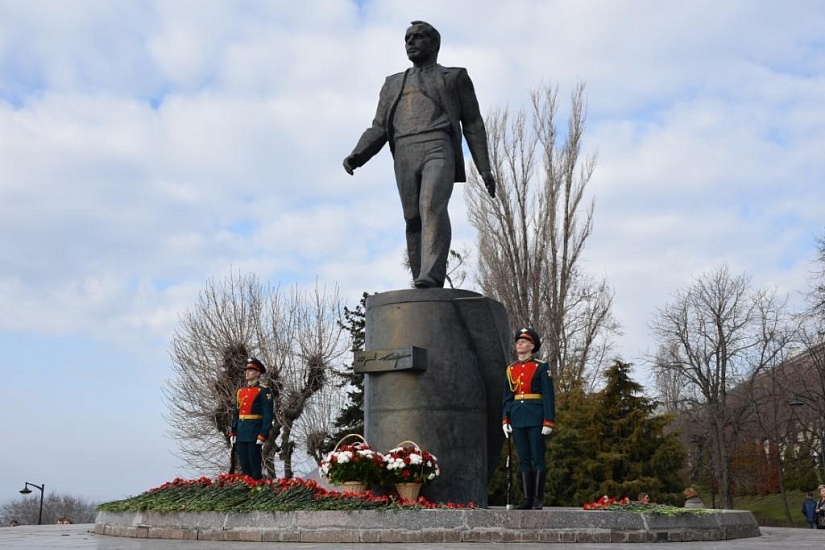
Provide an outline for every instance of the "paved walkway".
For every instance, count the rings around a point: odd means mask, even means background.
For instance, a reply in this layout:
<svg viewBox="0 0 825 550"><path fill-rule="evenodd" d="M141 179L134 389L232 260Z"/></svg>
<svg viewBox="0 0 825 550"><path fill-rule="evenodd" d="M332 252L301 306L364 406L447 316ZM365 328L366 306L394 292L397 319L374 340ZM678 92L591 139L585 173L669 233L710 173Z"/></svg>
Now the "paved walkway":
<svg viewBox="0 0 825 550"><path fill-rule="evenodd" d="M418 550L476 550L496 547L505 550L530 550L564 548L572 547L576 550L757 550L790 550L825 549L825 530L817 530L763 527L761 537L718 542L615 544L597 544L585 543L573 544L517 543L500 544L490 543L457 543L434 545L420 543L412 544L357 544L267 543L184 541L134 539L96 535L92 533L93 524L75 525L22 526L14 528L0 527L0 548L19 550L63 549L102 550L250 550L260 548L270 550Z"/></svg>

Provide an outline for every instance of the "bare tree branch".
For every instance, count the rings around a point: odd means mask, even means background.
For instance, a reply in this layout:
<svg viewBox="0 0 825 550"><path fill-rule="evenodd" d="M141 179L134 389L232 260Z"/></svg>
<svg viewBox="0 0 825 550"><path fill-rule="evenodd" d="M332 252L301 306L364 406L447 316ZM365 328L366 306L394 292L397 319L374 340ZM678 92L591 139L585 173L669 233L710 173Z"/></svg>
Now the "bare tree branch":
<svg viewBox="0 0 825 550"><path fill-rule="evenodd" d="M506 110L495 111L487 119L489 147L499 192L496 200L490 200L479 174L471 173L467 193L469 217L478 234L478 281L484 292L504 304L516 326L534 326L543 337L543 352L561 388L584 382L589 370L591 380L596 369L603 365L619 327L612 315L612 292L604 281L595 281L581 270L580 265L585 245L592 232L594 203L586 200L587 187L596 164L594 157L580 159L585 122L584 86L580 85L572 95L570 118L561 144L556 126L557 90L549 87L531 93L531 115L522 110L513 115Z"/></svg>
<svg viewBox="0 0 825 550"><path fill-rule="evenodd" d="M745 399L729 399L730 390L736 386L742 391L767 369L780 363L789 348L794 332L786 307L786 301L778 299L775 292L752 288L746 275L732 276L725 266L696 278L691 286L678 292L673 303L658 310L651 327L660 340L659 354L653 364L658 379L664 383L684 386L676 395L671 391L670 399L688 397L690 406L699 407L707 413L707 432L715 478L721 494L721 503L724 508L732 508L733 502L730 473L730 458L738 434L753 412L753 402Z"/></svg>
<svg viewBox="0 0 825 550"><path fill-rule="evenodd" d="M180 456L190 469L212 474L225 471L229 468L229 443L227 435L235 405L235 392L243 383L243 369L248 355L255 355L268 367L264 379L273 389L276 420L263 450L265 471L271 476L275 474L275 454L284 462L284 477L292 477L292 459L297 444L305 445L307 440L295 441L292 431L299 418L309 408L330 406L330 402L321 399L309 400L327 386L328 376L347 347L338 322L342 307L337 288L330 291L317 285L313 291L304 292L294 287L287 293L259 282L255 276L232 273L222 281L209 280L194 307L181 315L180 326L174 333L172 346L173 378L163 391L168 410L165 417L172 433L179 440Z"/></svg>

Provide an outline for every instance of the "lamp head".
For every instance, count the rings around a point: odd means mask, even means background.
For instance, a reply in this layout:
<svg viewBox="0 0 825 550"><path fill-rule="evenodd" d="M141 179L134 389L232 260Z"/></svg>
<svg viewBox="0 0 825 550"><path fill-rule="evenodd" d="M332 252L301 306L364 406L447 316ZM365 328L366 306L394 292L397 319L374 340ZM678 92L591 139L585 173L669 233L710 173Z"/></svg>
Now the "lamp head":
<svg viewBox="0 0 825 550"><path fill-rule="evenodd" d="M32 491L26 486L18 492L20 492L22 494L30 494Z"/></svg>

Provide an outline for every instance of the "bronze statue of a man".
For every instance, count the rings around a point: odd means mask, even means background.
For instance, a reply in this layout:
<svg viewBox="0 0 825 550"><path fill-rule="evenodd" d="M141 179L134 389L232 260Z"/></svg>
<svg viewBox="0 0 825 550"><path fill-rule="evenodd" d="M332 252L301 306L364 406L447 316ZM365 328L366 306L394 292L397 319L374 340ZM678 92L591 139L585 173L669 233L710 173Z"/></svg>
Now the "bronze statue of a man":
<svg viewBox="0 0 825 550"><path fill-rule="evenodd" d="M394 160L394 170L405 219L408 257L416 288L444 287L446 267L451 238L448 204L455 182L466 182L462 143L462 133L466 141L474 162L491 197L495 197L496 183L492 173L487 144L486 132L472 82L465 69L444 67L436 63L440 44L440 35L434 27L424 21L413 21L405 36L406 52L414 67L387 77L381 90L376 114L371 127L364 132L353 151L342 163L349 174L372 158L388 141Z"/></svg>

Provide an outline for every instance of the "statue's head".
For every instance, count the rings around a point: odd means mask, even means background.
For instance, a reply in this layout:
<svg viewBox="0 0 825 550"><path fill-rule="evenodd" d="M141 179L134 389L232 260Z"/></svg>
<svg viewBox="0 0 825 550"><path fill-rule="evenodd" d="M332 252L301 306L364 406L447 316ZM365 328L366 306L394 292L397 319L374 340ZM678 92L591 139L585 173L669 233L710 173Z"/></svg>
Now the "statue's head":
<svg viewBox="0 0 825 550"><path fill-rule="evenodd" d="M412 22L405 35L405 45L408 57L413 63L419 64L429 62L435 62L440 48L441 39L440 34L433 26L426 22L417 20Z"/></svg>

